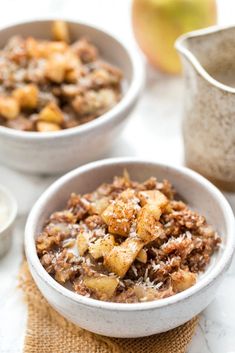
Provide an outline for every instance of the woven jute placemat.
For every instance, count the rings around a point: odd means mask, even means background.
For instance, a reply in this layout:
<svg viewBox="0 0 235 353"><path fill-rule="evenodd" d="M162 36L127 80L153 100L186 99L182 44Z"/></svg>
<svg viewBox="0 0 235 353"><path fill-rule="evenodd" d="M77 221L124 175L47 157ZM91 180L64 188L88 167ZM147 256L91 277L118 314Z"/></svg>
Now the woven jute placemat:
<svg viewBox="0 0 235 353"><path fill-rule="evenodd" d="M110 338L91 333L74 325L66 320L53 309L43 297L37 288L29 272L27 263L25 261L20 269L19 278L19 284L24 292L26 301L28 306L28 316L27 329L24 346L24 353L185 353L188 345L194 333L199 318L195 318L183 325L168 332L143 338L133 339L120 339Z"/></svg>

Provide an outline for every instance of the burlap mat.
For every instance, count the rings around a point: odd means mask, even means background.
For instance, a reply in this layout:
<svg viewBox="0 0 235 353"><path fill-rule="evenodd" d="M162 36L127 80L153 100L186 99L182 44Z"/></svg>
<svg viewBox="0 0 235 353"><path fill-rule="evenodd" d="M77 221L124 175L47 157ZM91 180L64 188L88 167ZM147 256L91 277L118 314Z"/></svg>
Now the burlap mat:
<svg viewBox="0 0 235 353"><path fill-rule="evenodd" d="M66 320L50 307L37 288L29 272L26 261L21 268L19 276L20 287L23 289L28 306L28 316L27 331L24 346L24 353L185 353L187 346L191 339L199 318L195 318L181 326L168 332L143 338L135 339L119 339L109 338L91 333L76 326Z"/></svg>

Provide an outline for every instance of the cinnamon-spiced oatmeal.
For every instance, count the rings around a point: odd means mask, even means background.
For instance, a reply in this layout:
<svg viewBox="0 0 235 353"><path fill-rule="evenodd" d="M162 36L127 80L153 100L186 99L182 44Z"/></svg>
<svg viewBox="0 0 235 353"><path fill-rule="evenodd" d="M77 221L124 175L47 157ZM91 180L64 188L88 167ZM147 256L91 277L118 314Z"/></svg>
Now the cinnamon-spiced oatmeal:
<svg viewBox="0 0 235 353"><path fill-rule="evenodd" d="M23 131L34 131L43 132L56 131L77 126L95 119L112 108L121 99L122 91L121 87L122 79L122 72L116 67L104 61L100 55L97 47L86 38L80 38L71 44L69 29L66 23L62 21L55 21L52 25L52 40L46 40L30 37L15 36L11 38L0 52L0 125L10 128Z"/></svg>
<svg viewBox="0 0 235 353"><path fill-rule="evenodd" d="M53 213L36 239L37 253L44 268L55 280L82 295L96 299L114 302L130 303L150 301L168 297L180 292L192 286L196 283L198 275L205 270L214 252L219 248L220 238L203 216L194 211L185 203L177 199L175 191L168 180L159 181L152 177L142 183L130 180L129 175L125 171L123 176L115 177L112 183L103 184L94 191L83 195L72 193L64 209Z"/></svg>

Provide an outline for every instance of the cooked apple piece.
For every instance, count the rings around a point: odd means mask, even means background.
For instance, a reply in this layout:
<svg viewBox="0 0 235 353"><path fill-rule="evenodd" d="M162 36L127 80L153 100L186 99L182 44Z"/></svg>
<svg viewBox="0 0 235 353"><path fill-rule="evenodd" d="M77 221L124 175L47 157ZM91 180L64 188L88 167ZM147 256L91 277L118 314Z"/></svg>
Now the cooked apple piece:
<svg viewBox="0 0 235 353"><path fill-rule="evenodd" d="M122 200L115 200L114 203L110 204L101 215L104 221L108 226L108 231L111 233L116 234L127 237L129 234L131 225L130 221L134 218L135 212L131 204L124 203Z"/></svg>
<svg viewBox="0 0 235 353"><path fill-rule="evenodd" d="M27 37L25 41L25 48L28 56L32 58L38 59L39 58L48 58L54 53L65 53L68 48L68 46L65 42L51 41L41 40L39 41L34 38L30 37Z"/></svg>
<svg viewBox="0 0 235 353"><path fill-rule="evenodd" d="M136 258L136 260L140 261L138 262L146 263L147 261L147 253L145 249L141 249Z"/></svg>
<svg viewBox="0 0 235 353"><path fill-rule="evenodd" d="M178 271L171 274L171 278L173 289L176 292L181 292L192 286L196 283L196 274L189 271L179 270Z"/></svg>
<svg viewBox="0 0 235 353"><path fill-rule="evenodd" d="M61 130L61 129L59 125L54 123L42 121L38 121L36 125L37 131L42 132L48 132L57 131Z"/></svg>
<svg viewBox="0 0 235 353"><path fill-rule="evenodd" d="M38 99L38 88L33 84L27 84L29 85L25 85L14 90L12 94L13 96L18 102L21 108L32 108L30 109L37 107Z"/></svg>
<svg viewBox="0 0 235 353"><path fill-rule="evenodd" d="M119 195L119 197L108 206L104 211L101 216L105 223L108 225L108 229L110 233L116 234L127 237L129 234L132 222L135 218L137 213L138 207L138 200L135 196L134 190L128 189Z"/></svg>
<svg viewBox="0 0 235 353"><path fill-rule="evenodd" d="M130 176L127 169L125 168L124 167L123 174L123 178L125 182L125 185L130 186L131 182Z"/></svg>
<svg viewBox="0 0 235 353"><path fill-rule="evenodd" d="M103 256L106 256L112 249L115 245L115 239L113 235L108 235L108 236L102 239L101 238L99 239L94 243L89 245L89 251L93 258L97 259Z"/></svg>
<svg viewBox="0 0 235 353"><path fill-rule="evenodd" d="M101 275L97 276L99 277L84 277L83 282L87 288L88 288L95 292L99 296L103 296L107 299L111 298L115 292L119 282L117 278L109 276Z"/></svg>
<svg viewBox="0 0 235 353"><path fill-rule="evenodd" d="M63 114L59 107L58 107L56 103L52 102L50 102L43 108L39 114L39 120L41 120L47 122L58 124L60 125L63 121L64 119Z"/></svg>
<svg viewBox="0 0 235 353"><path fill-rule="evenodd" d="M121 245L113 247L113 248L104 258L104 264L105 266L109 271L114 273L121 277L124 277L126 273L132 264L135 260L138 254L144 245L144 243L141 239L132 237L133 238L127 238Z"/></svg>
<svg viewBox="0 0 235 353"><path fill-rule="evenodd" d="M69 31L68 26L66 22L59 20L57 20L52 23L52 32L53 38L57 41L63 41L68 43L70 40L69 35Z"/></svg>
<svg viewBox="0 0 235 353"><path fill-rule="evenodd" d="M162 226L159 220L162 212L159 206L155 206L155 205L151 203L149 204L145 204L141 209L138 215L137 220L137 233L140 238L146 243L150 242L154 240L161 234L162 230Z"/></svg>
<svg viewBox="0 0 235 353"><path fill-rule="evenodd" d="M139 201L139 200L136 196L136 194L134 190L132 189L127 189L125 190L121 193L120 194L117 198L125 202L129 202L133 204L134 205L136 205Z"/></svg>
<svg viewBox="0 0 235 353"><path fill-rule="evenodd" d="M60 53L54 52L56 53L51 54L48 59L46 63L45 74L48 79L52 81L57 83L61 83L64 79L67 68L66 56Z"/></svg>
<svg viewBox="0 0 235 353"><path fill-rule="evenodd" d="M32 58L38 58L44 56L44 46L40 45L40 44L36 39L32 37L27 37L25 41L25 48L28 56Z"/></svg>
<svg viewBox="0 0 235 353"><path fill-rule="evenodd" d="M28 37L25 41L25 48L28 56L35 59L42 58L48 58L54 53L63 53L67 50L68 46L65 42L61 42L41 40L39 41L32 37Z"/></svg>
<svg viewBox="0 0 235 353"><path fill-rule="evenodd" d="M48 57L52 55L50 54L57 53L66 53L67 49L68 51L68 46L65 42L51 41L47 41L49 42L45 42L45 56Z"/></svg>
<svg viewBox="0 0 235 353"><path fill-rule="evenodd" d="M80 232L77 236L77 240L76 238L78 250L80 256L83 256L86 251L88 250L89 244L89 236L86 232L80 231Z"/></svg>
<svg viewBox="0 0 235 353"><path fill-rule="evenodd" d="M15 119L18 115L20 111L19 103L18 102L15 98L11 97L0 97L0 115L1 115L5 118L10 120L11 119Z"/></svg>
<svg viewBox="0 0 235 353"><path fill-rule="evenodd" d="M138 195L138 196L140 200L141 206L143 206L146 204L152 203L153 204L157 206L161 209L163 209L167 206L168 202L168 200L166 196L161 192L157 190L148 190L146 191L140 191Z"/></svg>
<svg viewBox="0 0 235 353"><path fill-rule="evenodd" d="M147 243L156 239L161 233L162 227L159 221L161 215L163 210L168 204L168 200L164 194L157 190L150 190L148 191L143 191L139 192L138 196L140 200L141 205L143 206L138 215L137 222L137 235Z"/></svg>
<svg viewBox="0 0 235 353"><path fill-rule="evenodd" d="M102 198L97 200L91 204L91 213L95 213L96 214L101 215L105 209L109 206L109 201L111 200L107 197L102 197Z"/></svg>
<svg viewBox="0 0 235 353"><path fill-rule="evenodd" d="M71 50L67 50L66 55L66 70L64 78L65 81L69 83L76 83L78 78L81 74L82 70L81 65L81 63L79 59Z"/></svg>

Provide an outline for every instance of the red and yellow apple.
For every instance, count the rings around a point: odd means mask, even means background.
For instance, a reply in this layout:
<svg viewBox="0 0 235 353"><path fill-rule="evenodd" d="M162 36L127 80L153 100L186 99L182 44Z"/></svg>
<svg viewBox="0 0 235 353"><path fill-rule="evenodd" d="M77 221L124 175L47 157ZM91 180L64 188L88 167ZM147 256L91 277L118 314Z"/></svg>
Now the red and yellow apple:
<svg viewBox="0 0 235 353"><path fill-rule="evenodd" d="M217 19L216 0L133 0L132 9L132 19L134 34L139 45L147 57L150 63L161 70L170 73L179 73L181 68L178 56L174 47L174 43L177 37L183 33L215 24Z"/></svg>

